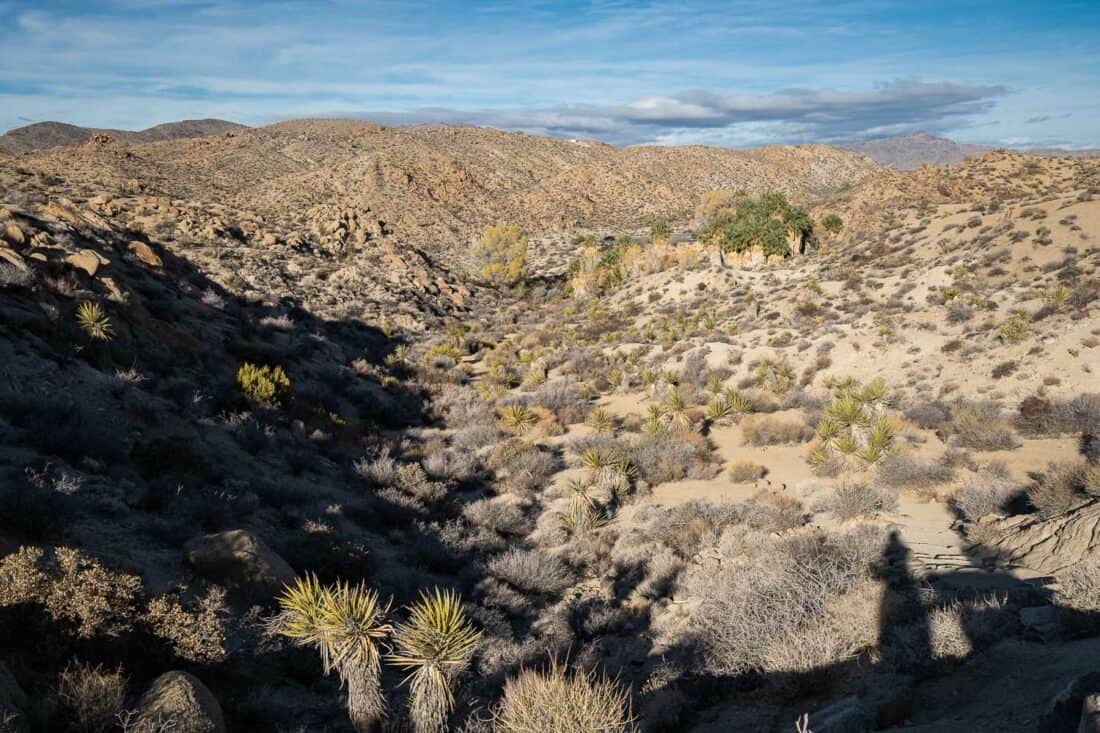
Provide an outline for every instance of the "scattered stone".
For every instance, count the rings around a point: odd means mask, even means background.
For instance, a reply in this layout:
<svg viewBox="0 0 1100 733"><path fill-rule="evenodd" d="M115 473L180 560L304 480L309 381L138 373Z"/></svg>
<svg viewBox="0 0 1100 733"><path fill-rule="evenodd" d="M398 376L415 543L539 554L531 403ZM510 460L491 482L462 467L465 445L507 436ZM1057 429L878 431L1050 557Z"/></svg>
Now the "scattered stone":
<svg viewBox="0 0 1100 733"><path fill-rule="evenodd" d="M874 722L874 716L857 696L852 696L838 701L810 715L809 720L809 728L815 733L868 733L873 730Z"/></svg>
<svg viewBox="0 0 1100 733"><path fill-rule="evenodd" d="M258 538L246 530L233 530L198 537L189 541L185 547L188 561L197 571L215 580L259 588L273 592L294 581L295 573L288 563Z"/></svg>
<svg viewBox="0 0 1100 733"><path fill-rule="evenodd" d="M132 241L126 246L129 252L142 263L151 267L159 268L163 268L163 261L152 249L148 244L138 241Z"/></svg>
<svg viewBox="0 0 1100 733"><path fill-rule="evenodd" d="M220 705L212 693L195 677L187 672L171 671L155 679L140 699L137 730L168 730L164 725L169 724L173 733L225 733L226 729Z"/></svg>
<svg viewBox="0 0 1100 733"><path fill-rule="evenodd" d="M1059 636L1060 628L1060 616L1057 608L1049 605L1028 607L1020 609L1019 616L1021 623L1025 629L1036 633L1042 641L1050 641L1055 639Z"/></svg>
<svg viewBox="0 0 1100 733"><path fill-rule="evenodd" d="M6 248L0 247L0 259L5 261L21 271L26 271L28 268L23 259L15 252Z"/></svg>

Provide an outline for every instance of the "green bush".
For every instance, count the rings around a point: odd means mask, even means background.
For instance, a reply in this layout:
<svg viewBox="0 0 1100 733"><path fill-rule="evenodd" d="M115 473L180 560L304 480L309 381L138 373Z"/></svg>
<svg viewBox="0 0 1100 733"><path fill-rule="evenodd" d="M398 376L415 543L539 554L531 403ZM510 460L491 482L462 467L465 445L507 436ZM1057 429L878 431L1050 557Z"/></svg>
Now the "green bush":
<svg viewBox="0 0 1100 733"><path fill-rule="evenodd" d="M266 406L283 408L288 404L291 397L291 382L282 367L259 366L246 362L239 369L236 377L238 386L246 397L253 402Z"/></svg>
<svg viewBox="0 0 1100 733"><path fill-rule="evenodd" d="M734 209L724 209L704 225L700 235L702 241L720 246L726 251L741 252L759 245L767 255L777 254L785 256L791 253L790 239L805 237L812 229L812 222L804 209L790 204L782 193L772 192L754 198L744 197L739 199Z"/></svg>
<svg viewBox="0 0 1100 733"><path fill-rule="evenodd" d="M523 282L527 275L527 260L528 240L517 226L504 223L499 223L484 231L480 241L475 246L472 254L479 267L478 275L486 282L497 287L507 287Z"/></svg>
<svg viewBox="0 0 1100 733"><path fill-rule="evenodd" d="M825 216L822 220L821 225L829 234L837 234L842 230L843 226L842 220L836 213L832 213Z"/></svg>

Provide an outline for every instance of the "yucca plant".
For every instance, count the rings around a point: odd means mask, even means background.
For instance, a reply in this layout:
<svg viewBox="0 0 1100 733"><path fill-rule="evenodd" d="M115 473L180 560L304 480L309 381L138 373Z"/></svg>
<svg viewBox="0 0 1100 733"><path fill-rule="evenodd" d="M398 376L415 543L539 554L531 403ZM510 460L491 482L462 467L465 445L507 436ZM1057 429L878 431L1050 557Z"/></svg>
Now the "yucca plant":
<svg viewBox="0 0 1100 733"><path fill-rule="evenodd" d="M599 528L607 525L610 519L602 509L596 506L572 505L567 513L560 514L561 525L564 530L570 534L582 534L587 531Z"/></svg>
<svg viewBox="0 0 1100 733"><path fill-rule="evenodd" d="M503 409L502 415L502 419L507 427L514 432L518 434L524 434L530 430L534 425L538 419L534 412L525 406L521 405L511 405Z"/></svg>
<svg viewBox="0 0 1100 733"><path fill-rule="evenodd" d="M829 415L838 423L841 428L849 429L859 427L865 427L870 423L861 403L853 397L843 397L837 399L829 410Z"/></svg>
<svg viewBox="0 0 1100 733"><path fill-rule="evenodd" d="M457 676L467 668L480 635L463 612L460 595L452 591L435 588L431 593L421 592L419 601L408 608L410 616L410 622L396 626L394 637L397 651L387 656L389 662L407 672L404 683L410 684L409 714L416 733L441 733L446 730L447 721L454 705L452 686Z"/></svg>
<svg viewBox="0 0 1100 733"><path fill-rule="evenodd" d="M352 586L346 583L338 583L333 586L323 586L313 574L296 580L294 586L287 586L278 600L282 611L275 619L275 629L299 645L316 647L320 654L325 675L336 670L347 690L347 704L350 719L355 729L361 733L375 730L385 715L385 702L381 687L381 644L392 629L386 622L390 603L381 603L378 594L362 585Z"/></svg>
<svg viewBox="0 0 1100 733"><path fill-rule="evenodd" d="M825 416L818 424L815 429L817 436L824 444L828 444L837 439L842 434L842 427L836 419L830 416Z"/></svg>
<svg viewBox="0 0 1100 733"><path fill-rule="evenodd" d="M613 416L607 411L601 408L595 408L589 414L586 421L589 426L598 433L609 433L613 431L615 426L615 422Z"/></svg>
<svg viewBox="0 0 1100 733"><path fill-rule="evenodd" d="M705 413L706 419L711 422L716 422L731 417L733 413L730 404L724 397L716 396L709 401Z"/></svg>
<svg viewBox="0 0 1100 733"><path fill-rule="evenodd" d="M882 417L873 424L867 437L867 442L859 456L864 462L870 465L878 463L890 453L893 446L894 432L888 418Z"/></svg>
<svg viewBox="0 0 1100 733"><path fill-rule="evenodd" d="M109 317L98 303L93 301L85 301L78 306L76 316L78 323L88 337L94 340L109 342L113 335L113 327Z"/></svg>
<svg viewBox="0 0 1100 733"><path fill-rule="evenodd" d="M730 388L725 391L723 395L731 410L735 414L741 415L751 413L753 410L751 403L742 393L735 389Z"/></svg>

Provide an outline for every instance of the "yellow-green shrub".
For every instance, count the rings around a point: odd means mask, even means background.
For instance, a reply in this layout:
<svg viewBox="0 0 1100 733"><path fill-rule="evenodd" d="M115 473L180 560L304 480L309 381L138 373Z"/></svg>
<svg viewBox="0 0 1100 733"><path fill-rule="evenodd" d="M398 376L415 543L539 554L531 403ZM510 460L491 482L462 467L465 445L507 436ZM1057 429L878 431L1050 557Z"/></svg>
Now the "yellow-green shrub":
<svg viewBox="0 0 1100 733"><path fill-rule="evenodd" d="M276 407L284 407L289 401L291 397L291 385L290 380L281 366L272 367L267 365L259 366L246 362L239 369L236 378L238 386L248 399L262 405Z"/></svg>

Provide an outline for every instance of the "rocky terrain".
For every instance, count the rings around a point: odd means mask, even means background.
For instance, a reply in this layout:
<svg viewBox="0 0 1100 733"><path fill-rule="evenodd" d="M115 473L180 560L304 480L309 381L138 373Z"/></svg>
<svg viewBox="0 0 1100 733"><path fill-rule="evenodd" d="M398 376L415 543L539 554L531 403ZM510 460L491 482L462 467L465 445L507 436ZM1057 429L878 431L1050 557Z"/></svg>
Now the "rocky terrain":
<svg viewBox="0 0 1100 733"><path fill-rule="evenodd" d="M244 125L216 119L201 119L162 124L140 131L88 128L56 122L41 122L10 130L0 136L0 153L18 155L58 147L73 146L83 144L95 138L107 139L134 144L206 137L231 133L245 129Z"/></svg>
<svg viewBox="0 0 1100 733"><path fill-rule="evenodd" d="M386 128L351 122L307 120L195 140L134 144L107 139L0 160L0 731L815 731L1076 731L1100 692L1095 665L1100 626L1100 160L990 152L951 167L899 172L834 148L618 148L467 128ZM786 212L773 240L770 219L744 224L757 211Z"/></svg>

